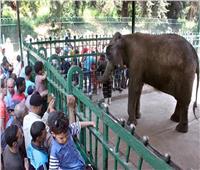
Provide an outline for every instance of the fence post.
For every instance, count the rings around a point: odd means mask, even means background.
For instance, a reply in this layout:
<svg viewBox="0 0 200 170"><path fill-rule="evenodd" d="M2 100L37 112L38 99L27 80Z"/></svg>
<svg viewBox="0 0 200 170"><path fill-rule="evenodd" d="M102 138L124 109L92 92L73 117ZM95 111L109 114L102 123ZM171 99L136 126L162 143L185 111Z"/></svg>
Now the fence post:
<svg viewBox="0 0 200 170"><path fill-rule="evenodd" d="M49 37L50 45L50 57L52 54L52 47L51 40L52 42L52 37Z"/></svg>
<svg viewBox="0 0 200 170"><path fill-rule="evenodd" d="M108 168L108 152L106 148L104 146L103 149L103 170L107 170ZM109 140L109 129L108 124L107 126L104 122L103 125L103 139L107 144ZM106 113L104 112L103 114L109 114L109 112L108 105L104 106L106 107Z"/></svg>

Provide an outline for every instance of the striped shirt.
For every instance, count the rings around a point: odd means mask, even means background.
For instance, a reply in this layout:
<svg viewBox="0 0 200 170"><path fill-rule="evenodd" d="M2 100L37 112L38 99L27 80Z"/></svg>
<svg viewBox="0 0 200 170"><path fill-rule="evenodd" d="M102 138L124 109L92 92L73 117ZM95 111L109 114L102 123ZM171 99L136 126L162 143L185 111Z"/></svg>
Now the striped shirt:
<svg viewBox="0 0 200 170"><path fill-rule="evenodd" d="M79 122L74 122L76 123L72 123L69 127L69 135L66 144L60 144L55 140L57 139L53 139L52 142L50 157L49 166L49 170L61 169L64 170L81 170L85 168L85 164L84 160L77 149L75 144L73 140L73 136L79 134L81 128Z"/></svg>

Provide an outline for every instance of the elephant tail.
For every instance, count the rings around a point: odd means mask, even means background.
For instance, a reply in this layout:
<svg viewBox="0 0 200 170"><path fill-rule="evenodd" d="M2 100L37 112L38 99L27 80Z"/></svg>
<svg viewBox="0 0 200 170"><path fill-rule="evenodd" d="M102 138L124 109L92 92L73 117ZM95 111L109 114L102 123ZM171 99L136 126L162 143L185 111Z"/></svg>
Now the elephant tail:
<svg viewBox="0 0 200 170"><path fill-rule="evenodd" d="M197 53L196 52L197 60L197 69L196 67L197 80L196 93L195 101L193 105L193 112L196 119L198 119L198 117L196 115L195 108L197 108L197 101L198 95L199 81L199 72L200 74L199 65L199 61Z"/></svg>

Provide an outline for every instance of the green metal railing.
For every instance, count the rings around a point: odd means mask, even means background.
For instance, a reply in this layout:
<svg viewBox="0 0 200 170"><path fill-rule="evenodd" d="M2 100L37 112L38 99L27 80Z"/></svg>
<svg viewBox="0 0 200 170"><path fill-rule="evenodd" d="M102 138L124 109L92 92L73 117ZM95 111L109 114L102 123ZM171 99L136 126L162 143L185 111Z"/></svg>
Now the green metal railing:
<svg viewBox="0 0 200 170"><path fill-rule="evenodd" d="M63 111L68 114L67 110L66 101L66 96L70 94L74 95L77 99L77 111L76 116L81 120L93 120L96 124L95 128L90 127L82 129L80 136L76 139L76 143L79 150L85 159L86 163L90 163L97 169L101 169L105 170L110 169L141 169L150 168L162 170L167 169L181 169L171 161L169 156L163 156L149 145L147 138L142 139L135 134L134 130L135 130L134 126L127 126L124 121L118 120L112 116L109 112L108 108L100 104L98 105L93 103L91 99L84 94L82 90L83 84L83 73L81 69L76 66L72 66L68 72L67 81L63 78L57 70L46 60L45 56L39 53L37 49L30 44L24 42L24 48L27 52L28 60L30 65L34 65L35 61L39 60L43 62L47 73L47 81L48 89L49 93L53 93L56 98L56 109ZM79 77L79 82L77 86L73 85L73 75L78 73Z"/></svg>

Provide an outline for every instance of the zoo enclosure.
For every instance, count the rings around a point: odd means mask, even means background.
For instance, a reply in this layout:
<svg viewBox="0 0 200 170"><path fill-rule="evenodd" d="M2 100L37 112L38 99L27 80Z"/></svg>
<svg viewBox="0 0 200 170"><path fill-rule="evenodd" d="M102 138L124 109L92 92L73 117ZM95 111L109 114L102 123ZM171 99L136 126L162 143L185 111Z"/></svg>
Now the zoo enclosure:
<svg viewBox="0 0 200 170"><path fill-rule="evenodd" d="M148 137L141 138L136 135L134 131L134 126L126 126L124 120L119 120L113 117L109 112L107 107L100 103L99 105L95 104L82 92L83 84L83 73L81 69L77 66L73 66L68 72L67 81L62 77L58 71L51 64L44 55L46 50L45 48L42 48L43 54L41 54L41 49L37 49L30 43L24 42L24 50L27 51L28 61L30 65L34 65L34 64L38 59L44 63L47 74L47 81L48 89L49 93L53 93L56 98L56 109L63 111L68 114L67 109L66 102L66 98L67 94L73 94L77 99L77 111L76 116L81 120L94 120L96 124L96 128L87 128L82 130L80 136L76 139L76 143L78 148L82 154L87 163L91 164L97 169L129 169L131 170L136 168L139 169L145 168L164 169L180 169L177 165L170 160L170 157L167 153L165 156L156 151L148 142ZM73 75L78 73L79 77L78 85L73 85Z"/></svg>

